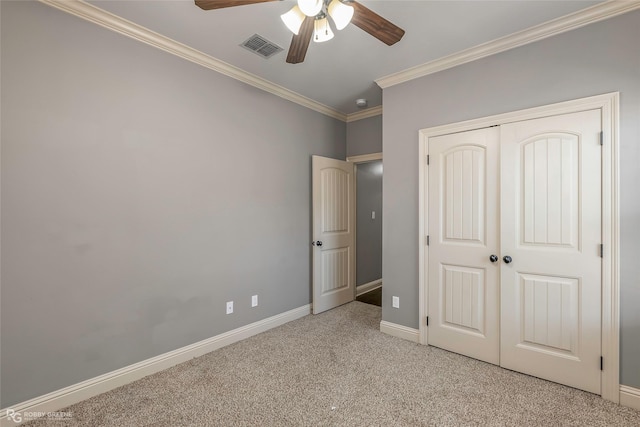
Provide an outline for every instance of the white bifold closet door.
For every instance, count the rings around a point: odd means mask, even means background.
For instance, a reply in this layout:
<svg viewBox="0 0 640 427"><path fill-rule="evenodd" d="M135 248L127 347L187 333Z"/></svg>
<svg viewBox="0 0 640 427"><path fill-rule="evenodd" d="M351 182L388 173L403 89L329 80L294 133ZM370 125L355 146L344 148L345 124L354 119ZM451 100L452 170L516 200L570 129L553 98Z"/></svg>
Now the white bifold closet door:
<svg viewBox="0 0 640 427"><path fill-rule="evenodd" d="M429 284L429 344L443 348L494 364L499 364L499 265L492 265L489 261L490 256L498 252L499 222L498 168L499 140L499 129L495 127L436 137L429 140L429 234L428 276Z"/></svg>
<svg viewBox="0 0 640 427"><path fill-rule="evenodd" d="M502 315L501 336L501 366L596 393L600 394L601 318L601 268L600 245L602 241L600 111L596 110L501 125L502 172L501 189L501 243L503 255L512 256L511 264L502 263L501 282Z"/></svg>
<svg viewBox="0 0 640 427"><path fill-rule="evenodd" d="M497 364L507 368L600 394L601 316L601 125L600 109L513 123L429 139L429 229L430 243L428 254L429 344Z"/></svg>

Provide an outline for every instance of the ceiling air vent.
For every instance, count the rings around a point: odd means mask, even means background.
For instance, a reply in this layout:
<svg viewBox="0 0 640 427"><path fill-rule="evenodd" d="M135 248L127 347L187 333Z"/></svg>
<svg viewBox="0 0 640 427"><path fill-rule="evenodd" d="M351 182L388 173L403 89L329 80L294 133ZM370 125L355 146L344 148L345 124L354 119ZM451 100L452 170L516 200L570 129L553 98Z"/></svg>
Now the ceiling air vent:
<svg viewBox="0 0 640 427"><path fill-rule="evenodd" d="M272 42L257 34L255 34L240 45L241 46L251 51L264 58L269 58L284 49Z"/></svg>

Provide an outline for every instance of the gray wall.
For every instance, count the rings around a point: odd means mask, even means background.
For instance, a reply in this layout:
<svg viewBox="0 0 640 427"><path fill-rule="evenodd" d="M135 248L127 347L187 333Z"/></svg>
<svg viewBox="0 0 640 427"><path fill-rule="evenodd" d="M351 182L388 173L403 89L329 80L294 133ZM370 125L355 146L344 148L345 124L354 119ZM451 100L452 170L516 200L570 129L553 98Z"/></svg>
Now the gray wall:
<svg viewBox="0 0 640 427"><path fill-rule="evenodd" d="M5 407L303 305L310 303L310 155L315 154L345 159L345 124L36 2L1 2L2 161L1 166L2 204L1 407ZM225 301L235 300L235 314L224 315ZM259 294L260 306L251 310L250 295Z"/></svg>
<svg viewBox="0 0 640 427"><path fill-rule="evenodd" d="M357 165L356 184L357 182L356 203L357 222L356 227L356 285L362 285L382 278L382 187L383 177L382 160ZM372 219L372 211L375 211L375 219Z"/></svg>
<svg viewBox="0 0 640 427"><path fill-rule="evenodd" d="M390 302L392 294L400 297L400 309L392 309L389 302L383 305L383 320L414 328L418 326L418 129L615 91L621 91L620 161L621 195L621 382L629 386L640 387L640 252L640 114L640 12L636 11L529 45L405 83L384 90L383 143L384 158L383 225L383 266L384 276L383 301Z"/></svg>
<svg viewBox="0 0 640 427"><path fill-rule="evenodd" d="M375 116L347 123L346 135L347 141L347 156L352 156L382 152L382 115Z"/></svg>

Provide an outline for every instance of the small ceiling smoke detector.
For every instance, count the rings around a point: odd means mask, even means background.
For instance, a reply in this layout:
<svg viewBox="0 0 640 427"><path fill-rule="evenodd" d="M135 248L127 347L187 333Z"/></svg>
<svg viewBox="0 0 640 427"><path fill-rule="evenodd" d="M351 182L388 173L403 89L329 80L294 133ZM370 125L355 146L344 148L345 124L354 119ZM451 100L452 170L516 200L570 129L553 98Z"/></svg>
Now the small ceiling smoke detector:
<svg viewBox="0 0 640 427"><path fill-rule="evenodd" d="M368 101L366 99L362 98L361 99L357 99L355 102L358 107L362 108L367 106Z"/></svg>

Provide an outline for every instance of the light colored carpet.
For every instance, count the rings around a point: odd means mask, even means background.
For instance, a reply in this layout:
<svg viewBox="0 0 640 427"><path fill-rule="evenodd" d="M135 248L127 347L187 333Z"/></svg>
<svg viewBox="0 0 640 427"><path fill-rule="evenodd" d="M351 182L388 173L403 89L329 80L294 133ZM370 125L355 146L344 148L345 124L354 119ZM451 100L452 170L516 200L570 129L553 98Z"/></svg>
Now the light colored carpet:
<svg viewBox="0 0 640 427"><path fill-rule="evenodd" d="M520 374L432 347L417 345L379 332L381 309L373 305L354 302L322 314L303 318L67 408L73 415L73 420L61 422L34 421L28 425L103 426L437 426L640 426L640 412L605 401L595 395Z"/></svg>

